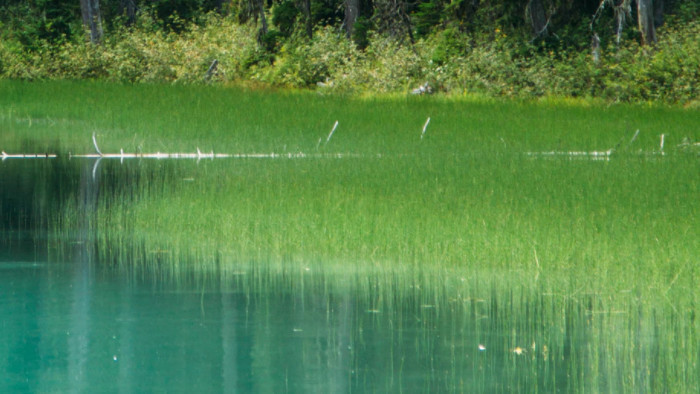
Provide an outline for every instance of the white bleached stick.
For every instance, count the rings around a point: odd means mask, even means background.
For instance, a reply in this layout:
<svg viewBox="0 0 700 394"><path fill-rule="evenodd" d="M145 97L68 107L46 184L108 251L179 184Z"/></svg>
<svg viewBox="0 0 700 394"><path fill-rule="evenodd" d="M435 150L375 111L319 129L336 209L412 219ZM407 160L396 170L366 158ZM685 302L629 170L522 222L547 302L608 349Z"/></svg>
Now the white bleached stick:
<svg viewBox="0 0 700 394"><path fill-rule="evenodd" d="M421 135L421 140L422 140L425 134L431 118L429 117L428 117L423 127Z"/></svg>
<svg viewBox="0 0 700 394"><path fill-rule="evenodd" d="M640 131L641 130L637 129L634 135L630 141L628 145L630 145L635 141L638 136L640 132Z"/></svg>
<svg viewBox="0 0 700 394"><path fill-rule="evenodd" d="M101 156L103 155L99 148L96 140L96 136L95 132L93 132L92 137L93 143L96 150L99 155Z"/></svg>
<svg viewBox="0 0 700 394"><path fill-rule="evenodd" d="M333 135L335 131L338 126L339 123L340 122L336 121L326 140L326 142L327 144Z"/></svg>

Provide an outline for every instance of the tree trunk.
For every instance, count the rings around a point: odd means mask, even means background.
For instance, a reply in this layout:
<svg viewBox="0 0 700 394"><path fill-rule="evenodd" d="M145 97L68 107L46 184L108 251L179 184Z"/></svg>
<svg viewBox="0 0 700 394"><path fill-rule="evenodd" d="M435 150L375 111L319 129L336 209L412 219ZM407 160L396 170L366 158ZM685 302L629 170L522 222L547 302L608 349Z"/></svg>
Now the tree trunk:
<svg viewBox="0 0 700 394"><path fill-rule="evenodd" d="M529 0L527 7L527 16L532 29L534 38L547 35L548 22L544 8L542 4L541 0Z"/></svg>
<svg viewBox="0 0 700 394"><path fill-rule="evenodd" d="M135 0L121 0L121 10L122 14L126 17L126 22L127 26L131 26L135 22L136 8Z"/></svg>
<svg viewBox="0 0 700 394"><path fill-rule="evenodd" d="M654 14L654 25L655 27L659 27L663 25L664 19L664 0L654 0L653 2Z"/></svg>
<svg viewBox="0 0 700 394"><path fill-rule="evenodd" d="M638 23L643 45L652 45L656 43L656 36L654 22L654 13L653 0L637 0L637 11Z"/></svg>
<svg viewBox="0 0 700 394"><path fill-rule="evenodd" d="M83 25L90 31L90 41L95 44L98 44L101 40L103 33L99 4L99 0L80 0L82 19Z"/></svg>
<svg viewBox="0 0 700 394"><path fill-rule="evenodd" d="M263 39L261 38L268 34L268 28L264 7L264 0L256 0L258 9L258 14L261 21L261 27L259 33L259 39Z"/></svg>
<svg viewBox="0 0 700 394"><path fill-rule="evenodd" d="M351 38L353 33L354 25L357 20L360 10L360 0L345 0L345 16L343 24L345 28L347 37Z"/></svg>
<svg viewBox="0 0 700 394"><path fill-rule="evenodd" d="M411 44L413 45L415 42L414 37L412 31L413 29L410 18L406 11L406 0L399 0L398 7L398 11L401 19L406 29Z"/></svg>
<svg viewBox="0 0 700 394"><path fill-rule="evenodd" d="M311 15L310 4L311 0L303 0L303 7L305 19L305 25L306 35L307 35L309 39L311 39L313 35L313 29Z"/></svg>

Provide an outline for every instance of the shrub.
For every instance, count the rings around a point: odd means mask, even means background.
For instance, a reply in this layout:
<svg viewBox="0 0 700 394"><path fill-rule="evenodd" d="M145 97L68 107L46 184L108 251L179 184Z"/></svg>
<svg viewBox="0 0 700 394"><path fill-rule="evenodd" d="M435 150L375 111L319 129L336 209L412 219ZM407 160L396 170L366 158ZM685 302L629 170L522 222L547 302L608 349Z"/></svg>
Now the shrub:
<svg viewBox="0 0 700 394"><path fill-rule="evenodd" d="M253 77L257 80L269 83L294 87L303 87L314 86L319 82L324 82L332 76L336 70L344 69L347 63L351 62L356 51L351 42L346 39L335 29L327 26L316 31L312 40L307 40L301 37L296 37L283 45L274 64L254 70Z"/></svg>
<svg viewBox="0 0 700 394"><path fill-rule="evenodd" d="M257 29L253 24L239 25L232 19L210 13L180 33L164 30L149 14L141 14L134 25L110 30L100 46L92 45L81 35L59 42L39 40L29 49L5 31L0 42L0 77L31 79L51 78L102 79L130 82L203 83L206 72L214 59L218 60L217 72L209 80L222 82L251 80L273 85L293 87L308 87L345 92L406 93L427 81L434 90L455 94L471 93L496 97L515 97L528 98L544 96L599 97L611 101L660 101L672 103L698 103L700 75L700 22L669 23L659 30L659 44L655 47L641 47L633 40L601 47L599 62L594 63L589 52L570 44L533 46L508 36L499 29L483 33L464 33L457 26L435 31L421 38L414 44L402 43L391 37L367 30L360 36L354 37L358 45L347 39L341 30L329 26L317 28L311 41L298 29L287 38L282 31L271 30L260 45L256 39Z"/></svg>

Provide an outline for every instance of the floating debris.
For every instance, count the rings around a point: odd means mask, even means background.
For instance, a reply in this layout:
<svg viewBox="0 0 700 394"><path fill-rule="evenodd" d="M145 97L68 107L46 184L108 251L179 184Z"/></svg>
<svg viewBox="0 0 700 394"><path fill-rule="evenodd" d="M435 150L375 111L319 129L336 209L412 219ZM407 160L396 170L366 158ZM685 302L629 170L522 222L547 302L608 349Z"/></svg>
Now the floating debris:
<svg viewBox="0 0 700 394"><path fill-rule="evenodd" d="M486 348L483 344L479 344L478 347L479 351L485 351L486 349Z"/></svg>
<svg viewBox="0 0 700 394"><path fill-rule="evenodd" d="M96 153L78 154L68 153L68 158L78 158L97 159L93 171L93 175L95 174L98 164L102 159L118 159L122 162L126 159L194 159L198 161L202 159L235 158L247 159L314 159L333 158L337 159L352 158L381 158L387 155L379 154L345 153L305 153L301 151L280 153L226 153L202 152L198 147L195 152L187 152L165 153L161 152L149 153L127 153L122 149L117 153L103 153L98 145L95 133L93 133L92 140ZM615 152L617 146L604 151L565 151L523 152L526 156L538 158L559 158L597 160L609 161ZM59 157L57 153L9 153L1 151L2 162L8 159L50 159ZM680 151L688 151L700 147L700 143L691 141L687 136L677 147ZM661 134L659 150L644 152L639 153L664 156L665 134ZM325 141L326 145L330 141L339 124L337 120L333 126ZM429 116L423 127L420 139L424 138L431 119ZM316 148L318 150L323 141L322 136L318 141ZM637 129L629 144L634 141L639 133Z"/></svg>
<svg viewBox="0 0 700 394"><path fill-rule="evenodd" d="M517 355L521 355L525 353L527 351L519 347L514 347L516 348L512 349L512 352Z"/></svg>
<svg viewBox="0 0 700 394"><path fill-rule="evenodd" d="M573 159L579 158L579 159L602 160L609 160L613 153L613 149L610 149L606 151L559 151L537 152L528 152L524 153L528 156L541 157L563 157Z"/></svg>
<svg viewBox="0 0 700 394"><path fill-rule="evenodd" d="M49 158L55 158L58 156L55 154L9 154L4 151L1 152L2 159L3 161L7 159L27 159L40 158L44 159Z"/></svg>

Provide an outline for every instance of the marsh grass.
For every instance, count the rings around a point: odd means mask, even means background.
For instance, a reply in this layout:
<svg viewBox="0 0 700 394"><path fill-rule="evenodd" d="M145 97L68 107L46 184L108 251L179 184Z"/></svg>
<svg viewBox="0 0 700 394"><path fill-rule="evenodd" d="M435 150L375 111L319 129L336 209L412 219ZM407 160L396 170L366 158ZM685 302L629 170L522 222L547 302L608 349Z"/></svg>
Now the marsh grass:
<svg viewBox="0 0 700 394"><path fill-rule="evenodd" d="M209 151L224 153L283 152L355 153L359 156L185 161L102 161L91 179L92 162L70 162L81 168L81 180L56 216L57 233L68 239L79 233L100 259L136 276L158 278L164 282L193 281L262 297L269 293L321 294L329 301L350 293L369 324L395 324L399 313L415 314L417 328L452 334L438 338L426 334L410 355L396 338L396 355L374 355L400 372L402 363L429 364L436 351L445 363L432 370L426 388L439 386L456 391L510 391L517 387L542 387L542 391L683 391L698 384L698 331L692 320L698 303L697 193L700 188L697 153L673 149L685 138L697 142L696 111L661 107L576 105L546 102L487 102L414 98L357 98L300 93L248 91L216 87L128 86L93 83L29 84L0 81L0 124L6 131L0 140L1 149L12 152L20 138L31 138L40 151L49 139L74 152L92 152L91 133L96 132L102 152ZM614 147L617 152L607 161L532 158L524 152L605 150ZM655 155L661 133L667 136L666 156ZM480 358L479 343L498 356ZM326 139L336 120L339 124L328 144L317 142ZM422 140L421 132L428 116L432 119ZM465 382L463 371L472 371L472 381ZM499 377L478 372L501 370ZM364 387L359 374L355 386ZM640 136L629 144L636 129Z"/></svg>
<svg viewBox="0 0 700 394"><path fill-rule="evenodd" d="M174 261L182 252L226 267L225 261L303 262L323 271L347 264L410 271L417 267L443 267L503 271L526 282L536 279L560 289L569 274L583 290L609 289L626 290L655 283L661 288L679 275L669 292L694 276L696 206L690 203L698 191L697 157L672 150L685 138L696 142L695 111L661 107L574 105L570 103L487 102L415 98L358 98L289 92L249 91L228 88L59 82L29 83L3 81L0 87L0 120L3 126L2 150L28 149L15 144L30 137L39 152L60 141L64 149L77 153L93 152L91 133L96 133L102 152L193 152L197 149L222 153L354 153L362 156L348 159L313 158L296 160L235 159L207 162L99 164L100 184L125 183L120 189L98 200L96 228L109 240L127 238L168 251ZM534 151L593 151L618 147L610 162L533 159L519 154ZM658 150L658 137L665 133L670 156L661 158L638 155ZM338 126L328 144L318 145L318 139L326 139L336 120ZM420 134L428 116L431 120L423 140ZM629 143L637 128L640 136Z"/></svg>
<svg viewBox="0 0 700 394"><path fill-rule="evenodd" d="M560 150L605 150L630 139L638 128L641 134L629 150L648 150L658 147L660 134L666 134L668 146L674 146L686 138L697 142L696 120L697 111L666 107L620 105L609 107L583 102L576 105L565 102L507 102L411 97L368 98L344 96L326 96L310 92L275 92L203 86L120 85L95 82L59 82L33 83L2 81L0 85L0 118L4 128L2 149L8 152L15 151L19 137L31 136L40 151L57 138L70 150L77 153L93 152L91 136L94 131L104 152L136 152L213 150L222 153L255 152L314 152L320 137L325 139L337 120L339 125L331 141L321 148L327 152L355 152L367 154L484 154ZM431 121L424 139L420 138L423 125L429 116Z"/></svg>
<svg viewBox="0 0 700 394"><path fill-rule="evenodd" d="M389 289L438 285L446 281L499 283L561 297L592 295L607 299L613 307L635 301L667 303L683 310L696 301L695 230L692 198L697 186L677 169L694 166L694 158L677 157L649 164L643 157L597 162L536 160L524 158L450 158L449 164L437 166L435 157L371 159L255 160L167 163L103 163L98 184L121 184L118 191L106 192L93 208L95 220L91 223L102 253L115 256L115 261L144 267L152 265L173 278L191 269L212 274L249 275L279 283L261 283L262 288L288 285L330 287L351 284L364 290L377 281ZM64 212L67 217L78 217L78 206Z"/></svg>
<svg viewBox="0 0 700 394"><path fill-rule="evenodd" d="M0 86L0 121L3 128L2 149L10 153L29 148L18 144L31 138L39 152L55 146L57 141L72 153L93 152L90 136L95 132L103 152L193 152L197 149L226 153L355 153L361 156L347 159L232 159L210 162L100 164L100 184L125 183L119 190L98 199L96 229L110 240L128 238L169 251L173 259L184 253L225 266L225 260L278 262L299 261L326 270L349 263L365 267L392 266L391 270L436 267L505 271L511 276L548 283L559 290L569 273L584 290L608 289L629 290L639 286L639 277L658 288L675 280L669 291L682 287L685 278L694 278L694 268L697 208L692 203L698 191L697 157L672 149L684 139L696 142L696 111L662 107L574 105L570 103L482 102L471 100L408 98L358 98L289 92L250 91L228 88L61 82L31 83L3 81ZM535 151L593 151L618 147L612 161L537 160L519 154ZM637 154L657 151L661 133L666 135L669 156L661 158ZM319 146L318 139L326 139L335 122L339 122L331 140ZM428 116L431 120L423 139L422 129ZM637 128L640 136L629 143Z"/></svg>

